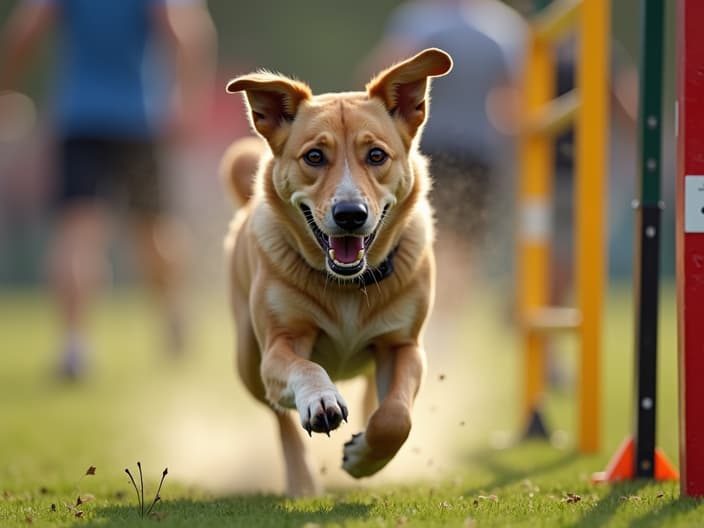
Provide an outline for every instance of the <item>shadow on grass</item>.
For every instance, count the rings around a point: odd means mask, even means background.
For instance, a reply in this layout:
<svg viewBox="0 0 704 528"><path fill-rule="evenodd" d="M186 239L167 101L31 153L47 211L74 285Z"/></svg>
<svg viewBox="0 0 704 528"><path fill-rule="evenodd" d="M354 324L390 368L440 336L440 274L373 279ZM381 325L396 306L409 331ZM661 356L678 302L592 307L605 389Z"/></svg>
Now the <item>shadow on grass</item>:
<svg viewBox="0 0 704 528"><path fill-rule="evenodd" d="M600 499L596 505L587 512L574 524L571 528L590 528L596 526L606 526L619 509L624 507L628 497L637 497L639 491L656 484L656 481L644 480L634 480L632 481L612 484L609 493ZM640 516L636 516L630 521L629 526L648 527L659 528L665 526L677 516L682 516L698 508L704 509L704 503L695 499L685 498L672 498L668 500L663 498L661 502L657 502L653 504L652 510Z"/></svg>
<svg viewBox="0 0 704 528"><path fill-rule="evenodd" d="M519 468L502 460L507 452L503 450L489 450L473 455L470 459L473 465L491 472L494 476L492 481L483 486L466 490L465 494L472 495L485 490L491 490L511 485L536 476L554 471L574 463L580 457L575 451L555 451L556 457L539 464L524 468Z"/></svg>
<svg viewBox="0 0 704 528"><path fill-rule="evenodd" d="M609 525L623 508L627 506L630 500L647 501L648 512L630 512L627 526L654 528L665 526L675 518L692 518L691 512L704 513L704 501L690 498L667 497L655 498L659 485L655 480L634 480L624 482L609 484L607 493L601 497L573 523L568 526L572 528L589 528ZM567 452L554 452L544 451L540 453L539 460L528 467L524 458L520 465L515 463L517 453L529 456L532 449L530 445L521 444L509 450L490 450L482 452L471 457L472 464L491 473L492 479L486 485L468 489L465 494L471 495L488 490L497 490L520 482L526 479L532 479L574 465L575 471L580 471L577 462L585 457L573 451ZM691 526L704 526L704 516L696 515L696 523Z"/></svg>
<svg viewBox="0 0 704 528"><path fill-rule="evenodd" d="M300 527L306 524L343 524L350 520L363 520L367 517L371 506L363 504L344 502L328 498L295 500L273 495L250 495L201 500L192 500L184 499L165 502L160 504L155 517L141 520L136 506L117 505L95 510L92 518L88 520L78 520L71 526L90 527L132 527L141 524L160 526L201 526L205 527L236 526L259 528L260 527Z"/></svg>
<svg viewBox="0 0 704 528"><path fill-rule="evenodd" d="M704 501L692 498L675 498L665 503L659 508L635 520L631 525L643 528L667 526L667 522L676 516L685 515L689 512L698 509L704 514ZM701 525L702 521L702 516L697 517L697 525Z"/></svg>
<svg viewBox="0 0 704 528"><path fill-rule="evenodd" d="M616 514L618 510L624 506L624 497L637 496L637 493L650 482L643 480L635 480L627 482L611 484L609 492L604 496L598 500L597 504L586 512L576 523L572 525L572 528L591 528L595 526L605 526L612 517Z"/></svg>

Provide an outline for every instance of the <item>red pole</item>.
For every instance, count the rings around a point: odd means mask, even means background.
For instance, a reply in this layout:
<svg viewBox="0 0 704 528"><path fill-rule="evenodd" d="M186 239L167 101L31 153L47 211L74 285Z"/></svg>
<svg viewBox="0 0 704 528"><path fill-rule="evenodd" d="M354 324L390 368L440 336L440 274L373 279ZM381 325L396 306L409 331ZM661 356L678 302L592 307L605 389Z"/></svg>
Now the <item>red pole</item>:
<svg viewBox="0 0 704 528"><path fill-rule="evenodd" d="M680 474L681 492L683 496L704 497L704 35L701 25L704 20L704 0L679 0L677 7L677 62L678 66L677 133L678 150L676 207L677 221L677 279L680 445Z"/></svg>

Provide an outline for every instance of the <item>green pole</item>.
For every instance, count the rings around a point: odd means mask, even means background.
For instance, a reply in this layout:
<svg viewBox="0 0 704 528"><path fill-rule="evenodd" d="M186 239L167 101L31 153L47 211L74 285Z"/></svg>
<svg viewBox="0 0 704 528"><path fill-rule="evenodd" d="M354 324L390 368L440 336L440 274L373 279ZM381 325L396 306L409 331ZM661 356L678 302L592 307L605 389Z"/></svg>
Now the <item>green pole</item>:
<svg viewBox="0 0 704 528"><path fill-rule="evenodd" d="M640 181L641 203L645 205L658 205L660 201L661 183L661 136L663 49L664 5L663 0L644 0L642 4L641 64L640 87L639 137L640 145Z"/></svg>
<svg viewBox="0 0 704 528"><path fill-rule="evenodd" d="M635 342L634 365L635 449L634 472L637 477L653 478L655 471L658 302L660 246L660 218L662 206L660 199L661 171L661 114L663 55L664 0L642 0L639 123L639 146L640 200L636 213L634 284L635 297Z"/></svg>

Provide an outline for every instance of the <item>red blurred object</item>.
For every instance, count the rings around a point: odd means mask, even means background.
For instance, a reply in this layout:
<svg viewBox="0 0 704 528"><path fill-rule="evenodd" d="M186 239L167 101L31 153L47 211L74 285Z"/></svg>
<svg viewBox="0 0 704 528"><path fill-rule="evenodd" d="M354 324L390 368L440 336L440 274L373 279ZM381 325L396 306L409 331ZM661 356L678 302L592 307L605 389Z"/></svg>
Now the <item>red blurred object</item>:
<svg viewBox="0 0 704 528"><path fill-rule="evenodd" d="M701 22L704 18L704 3L700 0L680 0L677 4L677 62L678 66L677 125L678 152L676 202L677 228L677 260L676 264L678 319L680 444L681 491L683 496L704 497L704 382L702 375L704 368L704 188L704 99L704 34L701 29Z"/></svg>

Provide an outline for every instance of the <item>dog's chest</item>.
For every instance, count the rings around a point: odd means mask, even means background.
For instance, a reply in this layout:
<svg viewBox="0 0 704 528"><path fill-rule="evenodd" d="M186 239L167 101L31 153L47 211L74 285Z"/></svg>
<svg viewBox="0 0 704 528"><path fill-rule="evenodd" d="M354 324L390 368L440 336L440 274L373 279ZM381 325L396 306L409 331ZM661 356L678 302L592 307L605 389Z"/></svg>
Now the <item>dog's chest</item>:
<svg viewBox="0 0 704 528"><path fill-rule="evenodd" d="M319 322L321 332L314 345L311 359L325 368L328 373L333 379L354 376L366 368L372 358L370 347L376 338L390 332L402 330L407 327L412 316L409 310L381 310L377 316L370 317L368 312L369 308L366 297L360 295L359 298L353 297L340 299L336 304L335 317L323 317Z"/></svg>

